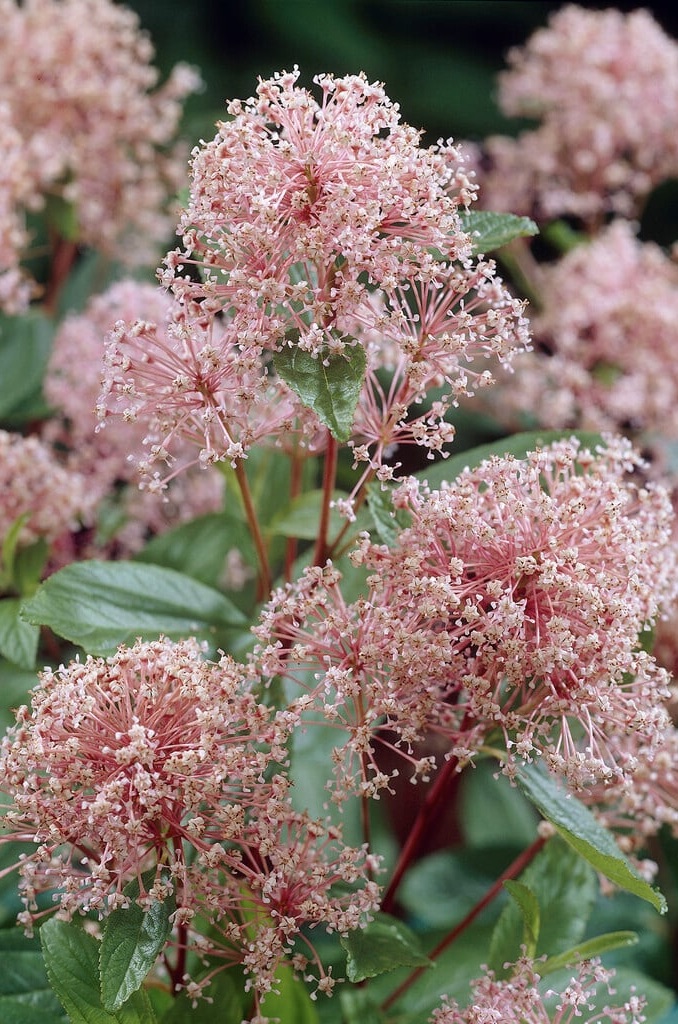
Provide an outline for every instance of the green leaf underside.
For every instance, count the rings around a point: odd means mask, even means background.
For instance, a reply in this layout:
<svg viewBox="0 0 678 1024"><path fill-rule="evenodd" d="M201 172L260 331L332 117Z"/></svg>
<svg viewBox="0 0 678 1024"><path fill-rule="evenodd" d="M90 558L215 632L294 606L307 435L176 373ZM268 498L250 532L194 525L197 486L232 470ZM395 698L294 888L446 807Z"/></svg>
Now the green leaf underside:
<svg viewBox="0 0 678 1024"><path fill-rule="evenodd" d="M517 781L525 794L540 812L557 830L564 840L597 870L615 884L650 903L661 913L667 912L666 902L662 894L647 883L623 855L619 849L611 833L600 825L590 810L568 792L551 776L535 764L523 766L517 774Z"/></svg>
<svg viewBox="0 0 678 1024"><path fill-rule="evenodd" d="M454 481L465 468L475 469L483 462L495 456L502 457L509 454L521 460L529 452L559 441L575 438L580 441L581 446L595 451L596 447L604 444L602 437L596 433L580 431L535 430L518 433L500 440L481 445L435 463L431 466L414 474L415 477L427 482L432 489L440 487L441 483Z"/></svg>
<svg viewBox="0 0 678 1024"><path fill-rule="evenodd" d="M469 210L460 212L462 230L471 235L473 246L472 251L474 255L492 252L500 248L516 238L533 236L539 233L539 229L535 222L529 218L512 214L478 210Z"/></svg>
<svg viewBox="0 0 678 1024"><path fill-rule="evenodd" d="M39 638L39 629L37 625L30 624L20 617L22 602L20 598L5 598L0 600L0 653L7 659L21 668L29 670L34 668Z"/></svg>
<svg viewBox="0 0 678 1024"><path fill-rule="evenodd" d="M131 902L129 907L116 910L106 919L99 955L102 1003L109 1012L119 1010L131 995L138 990L160 954L171 932L170 915L175 911L175 900L169 896L164 902L155 901L146 911L135 902ZM125 892L133 901L138 897L139 887L136 880L125 888Z"/></svg>
<svg viewBox="0 0 678 1024"><path fill-rule="evenodd" d="M361 988L352 989L344 987L339 991L338 996L340 1001L342 1016L342 1024L381 1024L383 1017L379 1008L379 1004L375 1001L368 990Z"/></svg>
<svg viewBox="0 0 678 1024"><path fill-rule="evenodd" d="M274 355L274 365L277 373L299 398L304 405L312 409L337 441L345 442L350 438L356 409L366 372L366 354L361 345L347 346L342 354L315 357L293 345L286 346Z"/></svg>
<svg viewBox="0 0 678 1024"><path fill-rule="evenodd" d="M350 981L356 983L403 966L410 967L426 966L432 963L425 954L417 937L408 927L398 920L380 912L364 929L357 929L341 939L341 944L347 955L347 976Z"/></svg>
<svg viewBox="0 0 678 1024"><path fill-rule="evenodd" d="M118 1011L110 1012L103 1006L99 984L99 942L76 923L66 923L51 917L40 929L40 934L47 972L51 985L68 1014L72 1024L156 1024L156 1018L147 995L143 990L136 992Z"/></svg>
<svg viewBox="0 0 678 1024"><path fill-rule="evenodd" d="M527 885L511 880L503 883L523 917L523 928L522 945L526 948L526 956L535 957L540 927L540 909L538 900L535 894Z"/></svg>
<svg viewBox="0 0 678 1024"><path fill-rule="evenodd" d="M548 959L540 965L539 972L542 977L582 960L598 957L612 950L631 946L638 943L638 935L632 931L618 931L601 935L585 941L570 949Z"/></svg>
<svg viewBox="0 0 678 1024"><path fill-rule="evenodd" d="M219 629L243 626L245 619L241 612L221 593L189 577L170 569L147 563L83 561L69 565L47 579L32 598L23 603L22 616L35 625L48 625L57 634L82 647L91 654L106 656L114 653L119 645L132 642L138 637L152 638L162 634L174 639L192 636L211 638Z"/></svg>

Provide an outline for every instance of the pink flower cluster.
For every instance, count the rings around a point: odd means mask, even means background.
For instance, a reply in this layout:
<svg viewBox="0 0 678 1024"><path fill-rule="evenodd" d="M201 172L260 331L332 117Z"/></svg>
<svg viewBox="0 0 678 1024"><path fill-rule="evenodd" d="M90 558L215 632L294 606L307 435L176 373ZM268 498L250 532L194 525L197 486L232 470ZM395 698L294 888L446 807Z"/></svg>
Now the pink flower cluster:
<svg viewBox="0 0 678 1024"><path fill-rule="evenodd" d="M540 963L523 957L514 967L512 975L505 980L498 980L492 970L473 983L469 1004L463 1009L456 1001L445 998L441 1007L435 1011L430 1024L549 1024L642 1024L646 1019L643 1013L646 1000L632 992L627 1000L620 1005L609 1005L606 998L614 995L613 983L615 972L603 967L598 959L582 961L576 974L562 990L550 989L540 981Z"/></svg>
<svg viewBox="0 0 678 1024"><path fill-rule="evenodd" d="M0 91L14 131L21 139L21 162L13 161L0 172L16 185L14 219L28 210L42 209L46 202L63 201L74 208L79 241L136 263L155 258L157 244L171 231L172 223L167 211L168 201L185 179L184 154L172 146L185 97L200 85L196 71L178 64L165 84L157 88L158 73L152 65L153 50L134 13L111 0L1 0ZM22 229L14 227L15 240L23 246ZM22 296L14 292L14 306Z"/></svg>
<svg viewBox="0 0 678 1024"><path fill-rule="evenodd" d="M500 76L499 100L505 114L537 119L538 128L521 133L517 138L499 137L488 139L486 149L492 168L483 180L483 202L486 208L529 214L546 220L571 214L594 226L609 212L634 217L655 185L678 174L678 116L674 99L678 88L678 46L645 11L591 10L571 4L554 12L547 27L537 30L525 45L509 52L509 69Z"/></svg>
<svg viewBox="0 0 678 1024"><path fill-rule="evenodd" d="M156 330L162 331L173 307L171 300L159 287L132 280L121 280L93 298L82 313L66 317L56 334L44 384L45 396L57 413L42 426L42 437L64 452L68 467L86 478L91 504L113 501L125 523L116 532L113 543L105 542L103 547L119 553L139 550L148 535L162 532L171 526L199 515L219 510L223 502L223 477L217 472L188 471L187 478L174 480L162 499L155 494L139 493L137 484L137 467L130 454L130 448L142 448L149 424L113 417L101 422L97 414L106 338L120 321L140 318L158 325ZM195 452L186 444L176 453L182 466L194 462ZM92 543L90 554L102 554L102 546ZM120 491L120 484L132 485Z"/></svg>
<svg viewBox="0 0 678 1024"><path fill-rule="evenodd" d="M629 222L617 219L588 244L578 245L555 264L544 267L539 279L541 308L532 318L534 350L517 361L513 378L501 384L497 399L498 410L510 410L535 417L540 425L556 428L580 428L675 436L678 432L678 376L675 353L678 342L678 265L653 243L638 241Z"/></svg>
<svg viewBox="0 0 678 1024"><path fill-rule="evenodd" d="M328 75L315 77L323 99L296 85L300 73L296 70L259 83L256 97L228 104L231 120L221 123L214 141L194 151L191 196L181 221L184 247L168 256L165 281L195 317L206 317L224 309L232 312L235 331L244 344L278 350L294 330L299 347L313 353L339 352L350 343L357 312L373 321L368 299L375 285L390 294L407 281L434 281L443 264L428 251L434 246L451 259L468 260L471 240L460 229L457 208L471 200L474 190L462 168L459 153L449 144L425 149L419 146L419 132L400 122L398 107L389 101L380 85L369 84L363 75L335 79ZM194 265L201 267L203 279L197 283L181 272Z"/></svg>
<svg viewBox="0 0 678 1024"><path fill-rule="evenodd" d="M475 196L460 154L451 144L422 148L417 131L401 123L397 106L363 76L316 77L321 99L297 85L298 71L259 82L256 97L228 105L232 119L221 124L216 139L194 151L190 199L181 221L184 248L169 254L162 279L179 302L167 331L141 323L120 327L109 346L102 410L150 422L147 473L153 478L153 465L169 459L177 436L188 437L199 449L202 462L243 459L252 444L267 441L319 451L327 433L319 421L275 375L271 355L288 347L326 361L362 344L368 355L368 370L351 440L356 460L377 472L394 444L415 443L431 452L440 450L455 434L445 415L461 396L492 381L490 370L477 370L474 361L506 361L529 343L523 304L510 297L489 261L470 258L471 240L461 228L458 210ZM416 406L434 386L443 392L426 414L417 414ZM390 370L393 382L385 389L377 371Z"/></svg>
<svg viewBox="0 0 678 1024"><path fill-rule="evenodd" d="M427 729L445 735L449 753L463 765L482 749L501 750L505 769L510 775L519 762L539 756L576 786L620 776L614 744L632 730L651 746L661 741L668 720L662 703L668 696L666 675L640 647L639 635L675 594L676 551L670 543L672 511L668 495L658 487L640 488L629 476L639 463L627 442L612 441L595 455L572 440L530 453L524 461L498 456L432 492L412 478L395 491L394 503L410 520L391 547L374 543L366 534L353 559L371 569L369 597L347 605L339 590L339 574L331 568L310 570L301 581L277 593L262 617L256 658L265 673L286 676L304 688L295 706L306 722L328 723L346 737L338 740L339 789L355 786L372 796L389 783L373 754L375 744L396 742L416 774L426 775L432 765L416 761L407 752Z"/></svg>
<svg viewBox="0 0 678 1024"><path fill-rule="evenodd" d="M30 287L22 276L20 268L21 253L26 244L27 237L19 209L27 194L25 163L21 136L12 123L10 107L3 100L0 104L0 147L3 157L0 167L0 309L10 314L18 312L27 305L30 295Z"/></svg>
<svg viewBox="0 0 678 1024"><path fill-rule="evenodd" d="M270 989L279 963L292 960L296 970L319 972L319 987L330 990L333 980L325 973L305 928L320 925L343 933L359 926L376 906L378 890L365 876L374 859L342 843L340 830L292 810L286 773L288 727L282 717L256 700L248 672L225 655L216 663L205 661L196 641L172 642L162 639L125 648L109 659L92 658L42 673L30 707L19 708L16 725L3 741L0 768L3 790L12 799L4 814L2 840L33 843L33 851L20 856L21 889L26 909L20 919L28 929L39 915L37 894L56 887L61 917L94 910L103 916L129 902L123 887L136 878L141 906L173 896L176 906L173 917L185 944L215 958L217 969L235 962L244 965L257 1000ZM195 994L207 983L178 978ZM210 923L209 937L200 933L199 921Z"/></svg>
<svg viewBox="0 0 678 1024"><path fill-rule="evenodd" d="M0 544L19 518L25 517L19 535L19 543L23 545L32 543L40 538L53 541L62 535L79 528L82 519L86 519L92 510L92 501L88 493L84 477L61 466L47 446L34 436L26 437L0 430Z"/></svg>

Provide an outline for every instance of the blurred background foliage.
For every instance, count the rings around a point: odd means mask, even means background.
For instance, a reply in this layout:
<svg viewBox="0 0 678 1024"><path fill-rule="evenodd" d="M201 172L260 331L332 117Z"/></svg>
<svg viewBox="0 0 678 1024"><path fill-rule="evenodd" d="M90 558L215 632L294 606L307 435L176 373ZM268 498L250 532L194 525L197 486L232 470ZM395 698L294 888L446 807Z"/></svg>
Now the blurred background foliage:
<svg viewBox="0 0 678 1024"><path fill-rule="evenodd" d="M314 73L329 72L339 75L364 71L369 79L383 81L390 99L399 103L404 121L423 130L427 145L441 138L480 140L492 133L515 134L528 123L504 118L496 103L496 74L504 67L506 50L522 43L563 4L541 0L190 0L132 0L127 4L135 9L155 44L158 66L165 76L173 64L182 59L199 67L206 87L188 102L184 132L191 143L213 138L215 121L224 118L226 99L251 96L259 78L299 64L303 84L309 84ZM678 184L672 182L649 200L640 234L668 246L678 238ZM678 39L678 5L637 3L582 4L591 9L614 6L625 12L645 6L668 33Z"/></svg>
<svg viewBox="0 0 678 1024"><path fill-rule="evenodd" d="M479 139L492 132L511 133L521 125L504 120L495 103L496 74L503 66L507 48L521 43L562 4L540 0L190 0L131 0L130 6L136 10L155 43L158 64L164 73L178 60L190 61L200 67L207 88L189 104L187 125L193 137L212 138L214 122L223 116L226 98L251 96L258 77L299 64L305 83L318 71L343 75L363 70L370 80L384 81L388 95L401 105L404 121L426 130L427 143L442 137ZM620 2L582 5L593 9L614 6L624 11L646 6L668 33L678 38L678 6Z"/></svg>

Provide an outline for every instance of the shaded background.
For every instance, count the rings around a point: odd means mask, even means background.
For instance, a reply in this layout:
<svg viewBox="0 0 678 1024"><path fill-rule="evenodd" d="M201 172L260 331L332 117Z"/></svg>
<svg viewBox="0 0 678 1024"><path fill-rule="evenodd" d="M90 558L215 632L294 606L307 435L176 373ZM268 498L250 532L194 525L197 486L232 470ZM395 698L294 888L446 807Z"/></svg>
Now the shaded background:
<svg viewBox="0 0 678 1024"><path fill-rule="evenodd" d="M236 96L244 98L253 93L257 78L299 64L304 85L319 71L340 75L364 70L370 80L383 80L389 97L400 104L405 122L427 130L426 143L434 142L438 137L479 138L493 132L512 133L521 125L504 120L495 105L495 75L503 66L507 47L522 43L535 28L546 23L549 14L564 4L537 0L189 0L133 0L128 5L135 9L155 42L158 66L165 72L180 59L200 66L207 89L189 103L187 126L192 138L212 138L214 121L223 116L225 99ZM678 38L678 6L624 3L582 4L593 9L613 6L626 11L645 6L669 34Z"/></svg>

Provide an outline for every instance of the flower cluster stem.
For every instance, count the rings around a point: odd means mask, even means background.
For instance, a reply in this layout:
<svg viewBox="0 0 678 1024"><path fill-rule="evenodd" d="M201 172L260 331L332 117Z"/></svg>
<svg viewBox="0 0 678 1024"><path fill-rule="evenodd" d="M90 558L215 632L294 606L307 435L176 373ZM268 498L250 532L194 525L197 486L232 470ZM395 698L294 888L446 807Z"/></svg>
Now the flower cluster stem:
<svg viewBox="0 0 678 1024"><path fill-rule="evenodd" d="M334 492L338 460L338 442L328 430L328 441L324 460L323 483L323 496L318 535L314 555L314 564L322 566L325 562L329 553L328 537L332 496Z"/></svg>
<svg viewBox="0 0 678 1024"><path fill-rule="evenodd" d="M459 766L458 758L451 757L444 763L427 793L400 854L382 902L382 911L389 913L393 911L397 891L404 875L417 854L430 823L453 782Z"/></svg>

